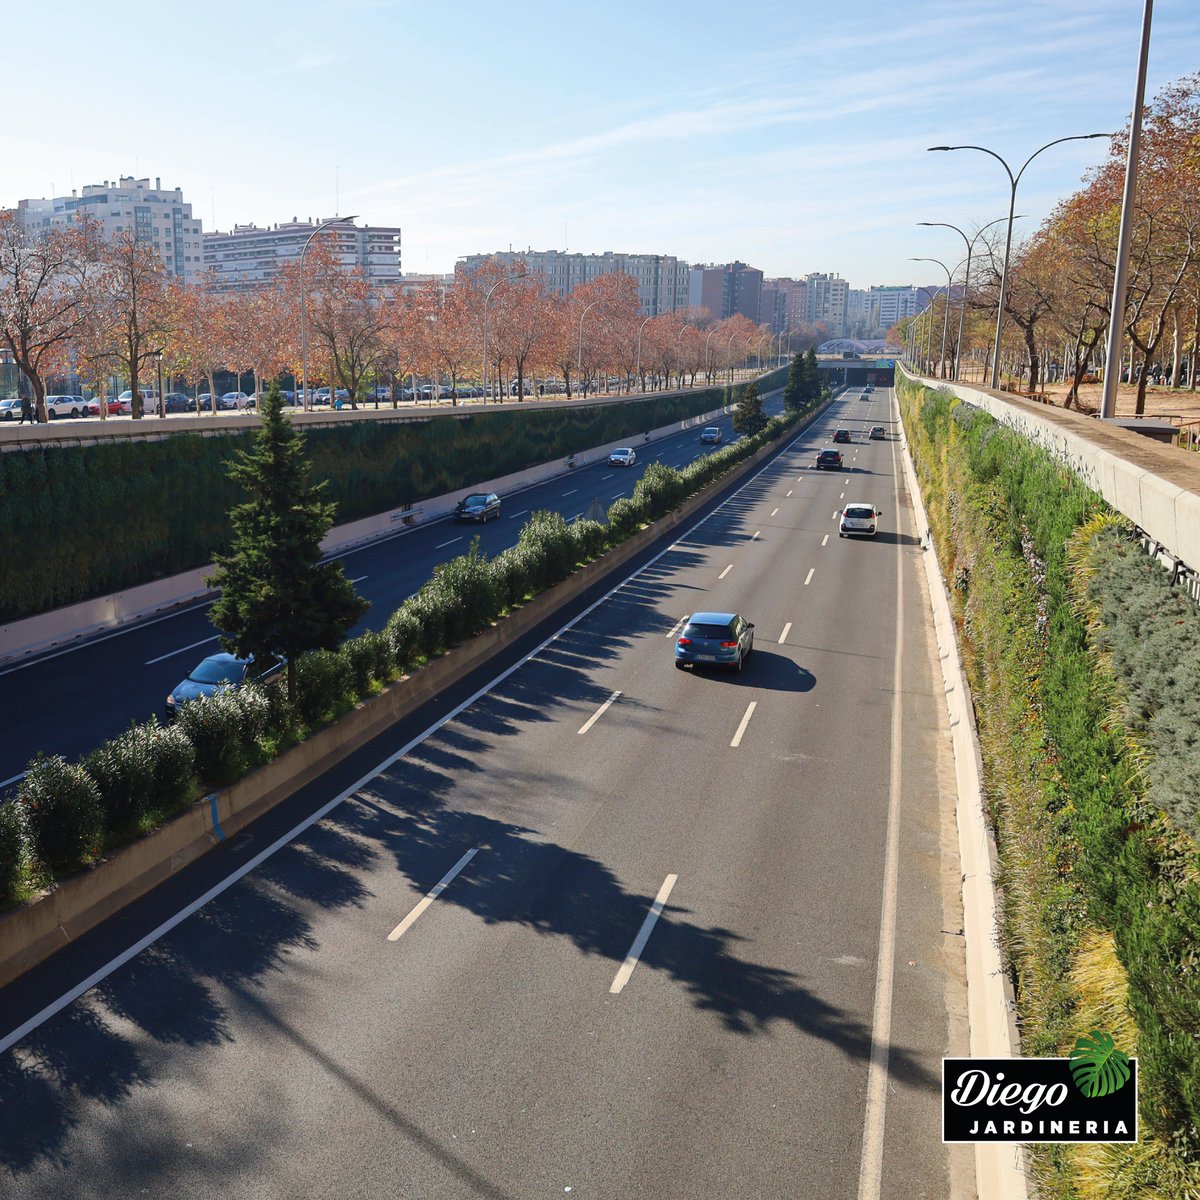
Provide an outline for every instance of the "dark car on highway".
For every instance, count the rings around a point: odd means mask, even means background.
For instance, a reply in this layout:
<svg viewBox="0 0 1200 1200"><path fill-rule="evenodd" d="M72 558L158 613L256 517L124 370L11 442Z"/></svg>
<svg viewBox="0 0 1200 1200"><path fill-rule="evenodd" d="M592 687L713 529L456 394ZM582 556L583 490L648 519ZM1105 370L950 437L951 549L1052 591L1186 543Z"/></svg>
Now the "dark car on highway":
<svg viewBox="0 0 1200 1200"><path fill-rule="evenodd" d="M455 520L483 522L500 516L501 501L495 493L474 493L468 495L458 502L454 510Z"/></svg>
<svg viewBox="0 0 1200 1200"><path fill-rule="evenodd" d="M835 443L850 443L852 440L850 432L842 428L837 428L832 436Z"/></svg>
<svg viewBox="0 0 1200 1200"><path fill-rule="evenodd" d="M286 664L281 661L272 662L264 669L258 669L253 658L239 658L227 653L219 653L203 659L182 682L176 685L166 699L165 713L168 721L174 721L180 705L205 696L210 696L224 688L237 688L249 682L265 682L279 674Z"/></svg>
<svg viewBox="0 0 1200 1200"><path fill-rule="evenodd" d="M820 469L843 469L843 457L841 452L835 449L827 448L818 452L815 463L816 467Z"/></svg>
<svg viewBox="0 0 1200 1200"><path fill-rule="evenodd" d="M740 672L745 661L752 654L754 625L739 614L726 612L697 612L687 619L674 647L674 661L677 669L700 665L724 665Z"/></svg>

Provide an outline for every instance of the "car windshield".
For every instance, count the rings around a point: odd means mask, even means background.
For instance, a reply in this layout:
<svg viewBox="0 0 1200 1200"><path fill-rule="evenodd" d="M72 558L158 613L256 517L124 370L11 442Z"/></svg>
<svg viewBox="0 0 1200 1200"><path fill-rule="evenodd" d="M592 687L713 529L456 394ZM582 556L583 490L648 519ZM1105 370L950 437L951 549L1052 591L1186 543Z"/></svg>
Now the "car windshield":
<svg viewBox="0 0 1200 1200"><path fill-rule="evenodd" d="M710 624L696 624L688 623L683 632L683 636L694 639L723 640L731 640L733 635L730 626Z"/></svg>
<svg viewBox="0 0 1200 1200"><path fill-rule="evenodd" d="M462 503L466 507L472 507L483 506L487 501L487 494L471 494L464 498Z"/></svg>
<svg viewBox="0 0 1200 1200"><path fill-rule="evenodd" d="M208 684L217 684L225 682L239 682L243 679L244 665L240 662L214 658L210 658L203 661L194 671L190 677L194 682Z"/></svg>
<svg viewBox="0 0 1200 1200"><path fill-rule="evenodd" d="M853 519L869 519L873 518L875 514L873 508L867 506L855 505L847 507L845 511L845 517Z"/></svg>
<svg viewBox="0 0 1200 1200"><path fill-rule="evenodd" d="M720 431L715 427L707 427L704 431L705 434L716 434Z"/></svg>

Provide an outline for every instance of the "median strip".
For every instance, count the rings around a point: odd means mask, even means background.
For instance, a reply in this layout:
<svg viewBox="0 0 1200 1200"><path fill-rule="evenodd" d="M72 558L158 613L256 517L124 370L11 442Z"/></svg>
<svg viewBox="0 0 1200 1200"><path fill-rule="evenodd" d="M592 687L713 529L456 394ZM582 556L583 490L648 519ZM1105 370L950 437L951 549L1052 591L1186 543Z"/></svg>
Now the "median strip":
<svg viewBox="0 0 1200 1200"><path fill-rule="evenodd" d="M630 978L653 929L678 878L677 874L668 874L627 955L610 986L610 994L620 993Z"/></svg>
<svg viewBox="0 0 1200 1200"><path fill-rule="evenodd" d="M622 694L620 690L616 690L609 696L592 716L581 726L577 732L581 735L586 733L614 702Z"/></svg>
<svg viewBox="0 0 1200 1200"><path fill-rule="evenodd" d="M478 852L478 848L473 848L465 853L451 869L438 883L409 913L400 924L395 927L388 936L388 940L394 942L400 938L466 866Z"/></svg>

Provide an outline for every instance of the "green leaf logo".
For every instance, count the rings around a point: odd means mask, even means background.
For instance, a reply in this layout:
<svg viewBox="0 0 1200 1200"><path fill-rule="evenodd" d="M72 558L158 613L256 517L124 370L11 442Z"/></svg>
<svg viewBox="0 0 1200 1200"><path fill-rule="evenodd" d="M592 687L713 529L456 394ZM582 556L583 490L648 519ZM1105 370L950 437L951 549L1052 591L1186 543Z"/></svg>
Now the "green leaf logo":
<svg viewBox="0 0 1200 1200"><path fill-rule="evenodd" d="M1087 1098L1099 1098L1112 1094L1124 1086L1131 1074L1129 1059L1124 1053L1116 1048L1113 1038L1106 1032L1096 1029L1088 1035L1077 1040L1070 1056L1070 1070L1076 1085Z"/></svg>

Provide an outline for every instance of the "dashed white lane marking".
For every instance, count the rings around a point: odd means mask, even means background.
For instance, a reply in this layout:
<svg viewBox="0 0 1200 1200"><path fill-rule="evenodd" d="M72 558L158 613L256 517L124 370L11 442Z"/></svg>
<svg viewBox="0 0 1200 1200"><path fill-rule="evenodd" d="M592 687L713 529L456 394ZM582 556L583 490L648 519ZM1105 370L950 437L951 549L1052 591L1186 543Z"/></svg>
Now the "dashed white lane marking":
<svg viewBox="0 0 1200 1200"><path fill-rule="evenodd" d="M684 624L687 618L683 617L676 621L666 636L670 639L675 637L677 633Z"/></svg>
<svg viewBox="0 0 1200 1200"><path fill-rule="evenodd" d="M760 530L754 532L750 539L752 541L757 540L760 536L761 532Z"/></svg>
<svg viewBox="0 0 1200 1200"><path fill-rule="evenodd" d="M823 538L821 544L822 547L826 546L829 540L829 536L827 533Z"/></svg>
<svg viewBox="0 0 1200 1200"><path fill-rule="evenodd" d="M623 492L619 492L610 497L610 499L614 499L622 497L624 494Z"/></svg>
<svg viewBox="0 0 1200 1200"><path fill-rule="evenodd" d="M748 706L733 738L730 744L731 748L739 747L744 734L757 705L757 701L751 701Z"/></svg>
<svg viewBox="0 0 1200 1200"><path fill-rule="evenodd" d="M777 506L770 515L772 518L776 516L780 510Z"/></svg>
<svg viewBox="0 0 1200 1200"><path fill-rule="evenodd" d="M843 492L841 493L840 494L839 499L844 499L845 493Z"/></svg>
<svg viewBox="0 0 1200 1200"><path fill-rule="evenodd" d="M840 511L835 510L833 514L831 519L837 520L840 514Z"/></svg>
<svg viewBox="0 0 1200 1200"><path fill-rule="evenodd" d="M435 548L438 549L444 548L463 540L463 536L460 536L443 543L436 545Z"/></svg>
<svg viewBox="0 0 1200 1200"><path fill-rule="evenodd" d="M574 489L562 494L562 498L565 498L576 493L578 489Z"/></svg>
<svg viewBox="0 0 1200 1200"><path fill-rule="evenodd" d="M668 874L623 963L610 986L610 993L615 994L620 992L628 982L653 929L678 878L677 874Z"/></svg>
<svg viewBox="0 0 1200 1200"><path fill-rule="evenodd" d="M607 710L622 693L616 689L598 709L578 730L578 734L585 734Z"/></svg>
<svg viewBox="0 0 1200 1200"><path fill-rule="evenodd" d="M811 568L808 572L804 582L804 586L808 586L812 579L815 572L815 568Z"/></svg>
<svg viewBox="0 0 1200 1200"><path fill-rule="evenodd" d="M352 584L360 582L368 578L365 574L364 576L355 577L348 580Z"/></svg>
<svg viewBox="0 0 1200 1200"><path fill-rule="evenodd" d="M213 634L213 636L177 649L171 651L154 659L148 660L142 665L146 666L153 665L175 655L209 643L218 639L220 635Z"/></svg>
<svg viewBox="0 0 1200 1200"><path fill-rule="evenodd" d="M394 942L400 938L445 889L473 858L478 852L478 848L473 848L465 853L451 869L438 883L409 913L400 924L395 927L388 936L388 940Z"/></svg>
<svg viewBox="0 0 1200 1200"><path fill-rule="evenodd" d="M780 636L778 643L782 645L785 641L792 627L792 623L789 622L785 624Z"/></svg>
<svg viewBox="0 0 1200 1200"><path fill-rule="evenodd" d="M509 519L515 519L521 516L526 515L532 510L520 510L519 512L511 514L510 515Z"/></svg>
<svg viewBox="0 0 1200 1200"><path fill-rule="evenodd" d="M600 479L602 481L610 479L615 476L611 473L610 474L601 476Z"/></svg>
<svg viewBox="0 0 1200 1200"><path fill-rule="evenodd" d="M792 496L794 489L789 489L787 493L785 498L789 498Z"/></svg>
<svg viewBox="0 0 1200 1200"><path fill-rule="evenodd" d="M728 574L732 569L733 564L729 564L718 576L719 580L723 580Z"/></svg>

